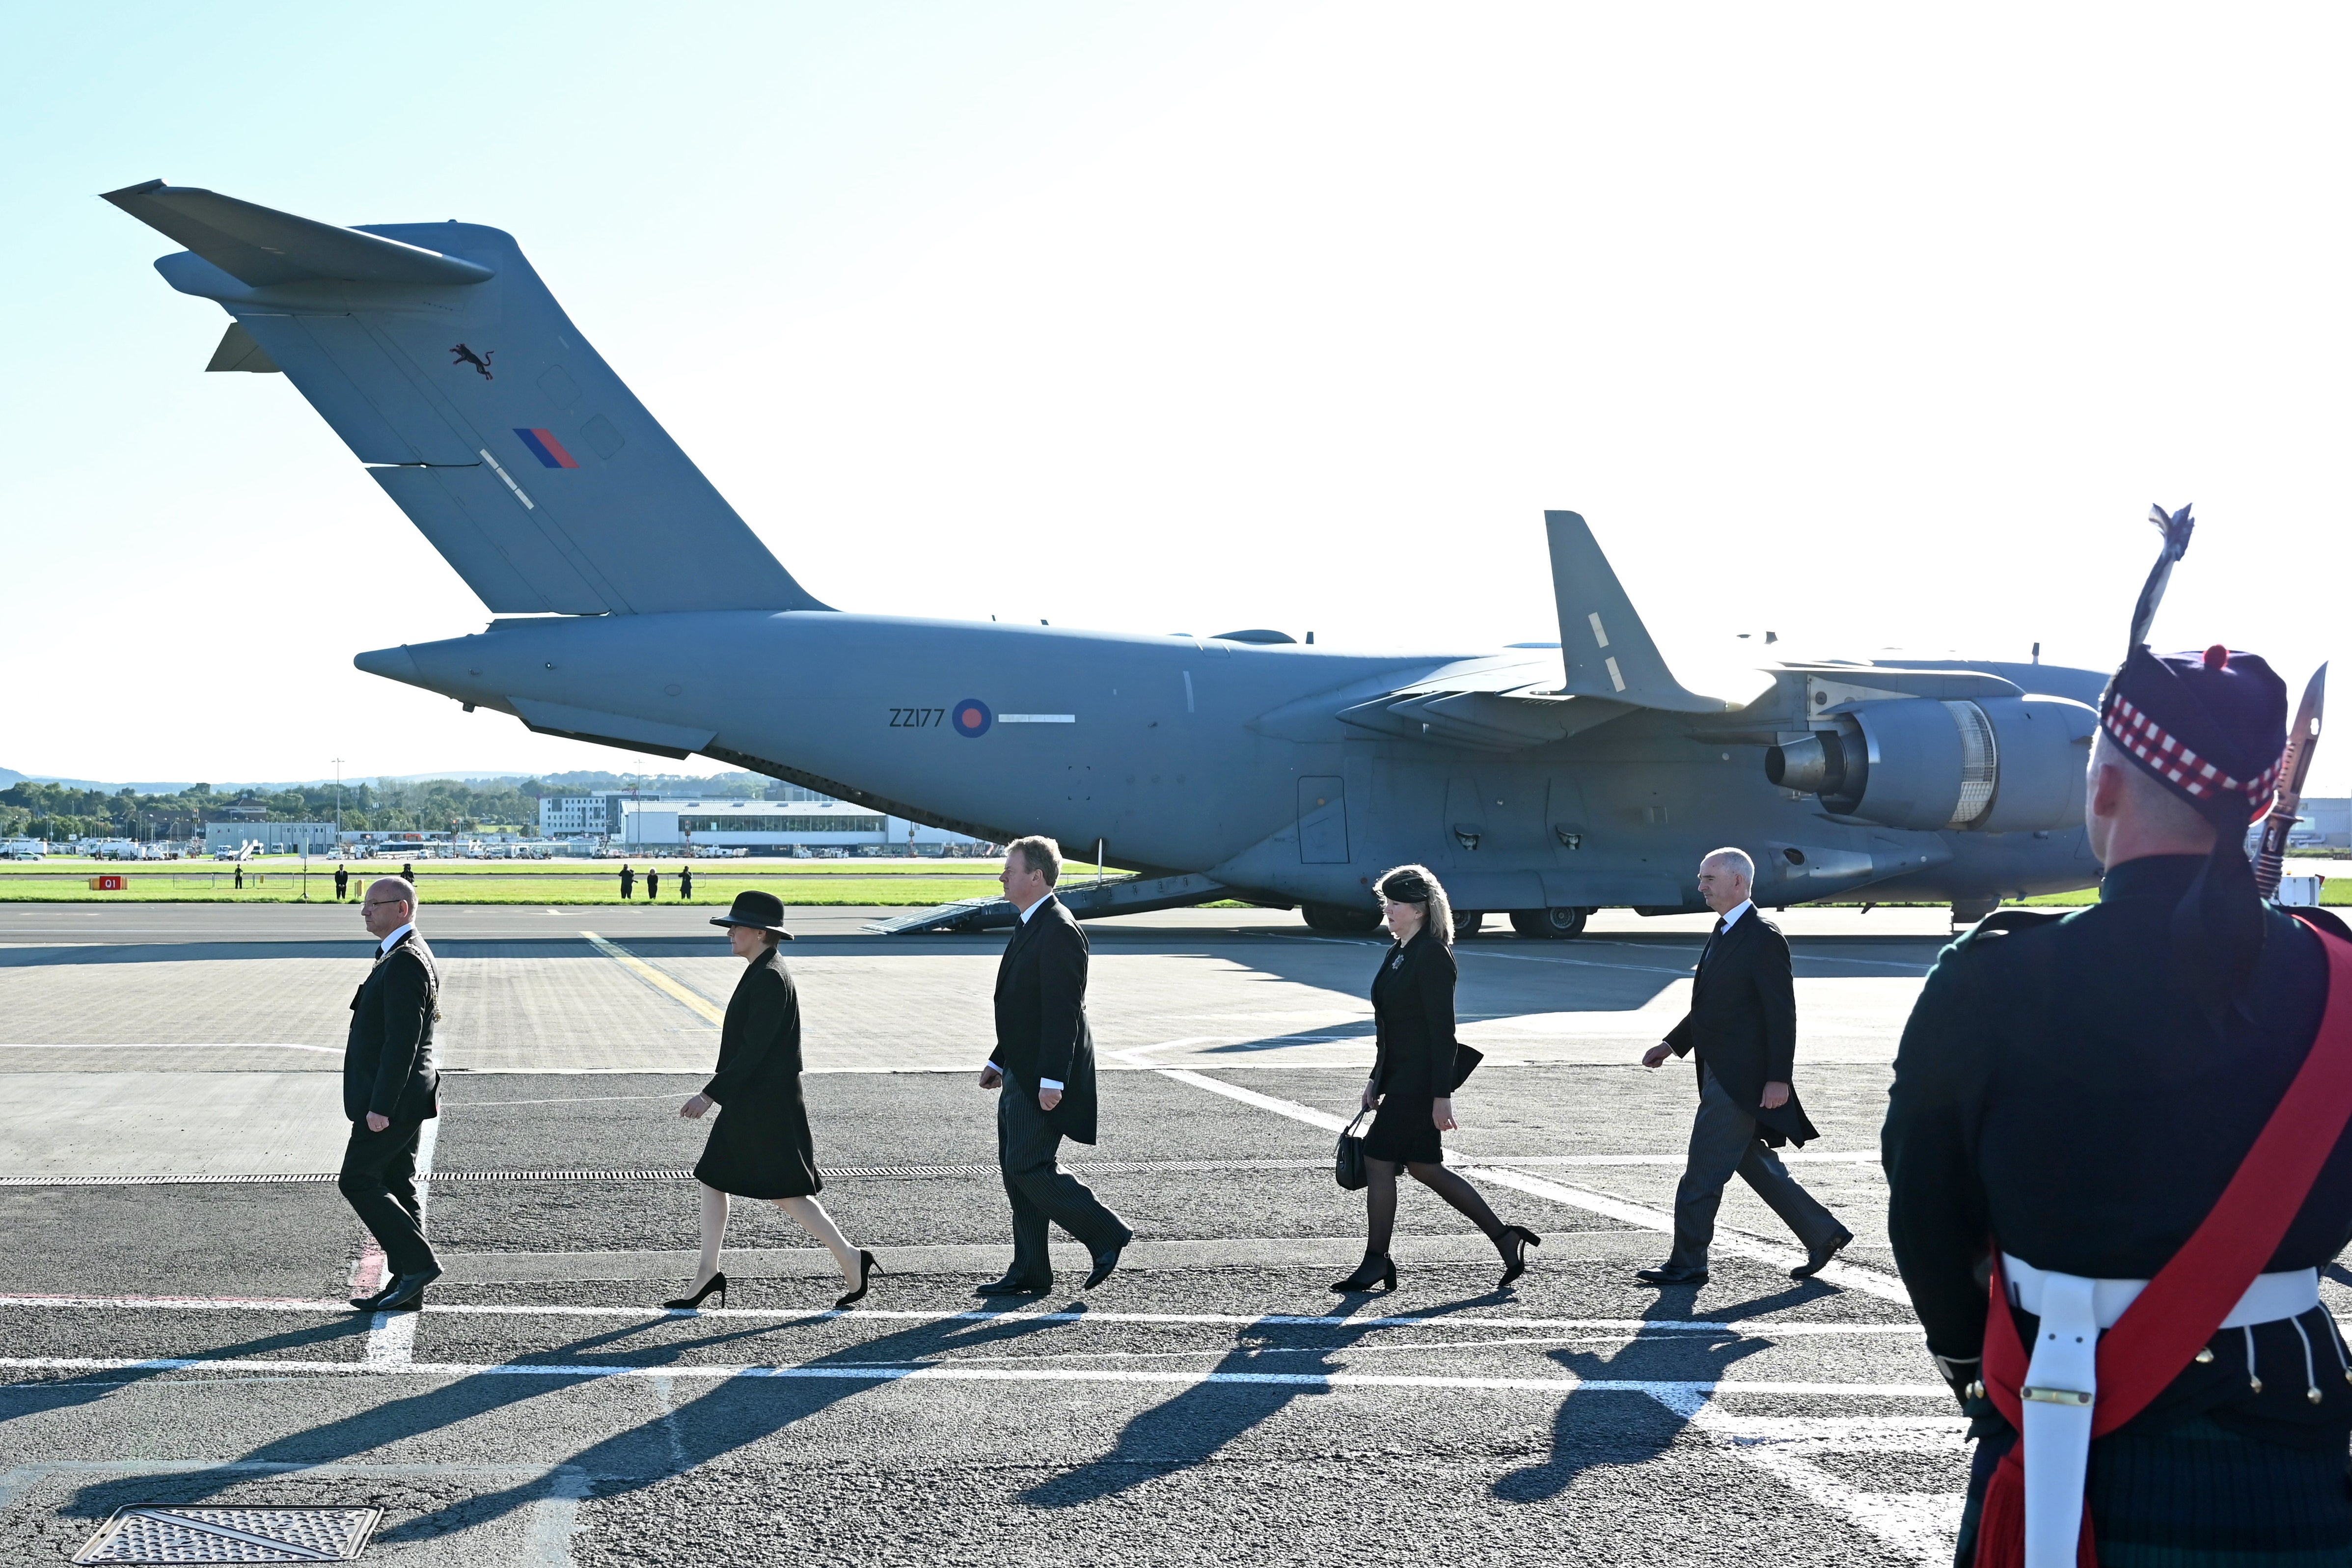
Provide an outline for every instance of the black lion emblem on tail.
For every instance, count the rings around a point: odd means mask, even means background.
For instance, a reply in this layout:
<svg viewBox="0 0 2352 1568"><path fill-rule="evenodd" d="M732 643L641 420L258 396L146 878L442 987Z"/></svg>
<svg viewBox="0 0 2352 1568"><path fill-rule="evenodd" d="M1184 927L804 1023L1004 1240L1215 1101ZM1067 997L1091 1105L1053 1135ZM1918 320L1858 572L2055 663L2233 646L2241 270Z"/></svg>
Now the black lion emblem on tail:
<svg viewBox="0 0 2352 1568"><path fill-rule="evenodd" d="M497 351L489 351L478 354L461 342L453 347L453 364L470 363L484 379L495 379L489 364Z"/></svg>

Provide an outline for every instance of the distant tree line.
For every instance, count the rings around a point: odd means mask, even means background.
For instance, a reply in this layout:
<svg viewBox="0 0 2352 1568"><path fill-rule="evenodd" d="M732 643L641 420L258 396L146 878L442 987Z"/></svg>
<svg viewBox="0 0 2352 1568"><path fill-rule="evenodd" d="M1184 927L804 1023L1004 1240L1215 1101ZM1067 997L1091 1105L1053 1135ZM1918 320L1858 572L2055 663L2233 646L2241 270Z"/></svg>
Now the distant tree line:
<svg viewBox="0 0 2352 1568"><path fill-rule="evenodd" d="M340 793L343 828L359 831L481 831L503 828L535 832L541 796L636 788L656 795L692 789L714 798L761 799L783 787L758 773L738 773L705 778L579 771L520 780L477 779L346 781ZM206 820L234 820L225 808L261 806L266 821L333 821L339 795L333 783L258 793L219 791L201 782L172 794L141 794L127 787L113 793L26 781L0 791L0 837L66 841L82 837L187 839L199 837Z"/></svg>

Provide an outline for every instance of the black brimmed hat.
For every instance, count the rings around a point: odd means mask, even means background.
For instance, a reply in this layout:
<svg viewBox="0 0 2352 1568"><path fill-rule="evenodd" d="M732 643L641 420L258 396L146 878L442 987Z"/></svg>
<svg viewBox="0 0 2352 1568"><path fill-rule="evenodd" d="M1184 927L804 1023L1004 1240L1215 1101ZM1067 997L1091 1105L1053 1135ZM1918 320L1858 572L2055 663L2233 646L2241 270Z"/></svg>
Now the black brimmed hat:
<svg viewBox="0 0 2352 1568"><path fill-rule="evenodd" d="M738 893L728 914L709 921L713 925L750 927L772 933L784 940L793 940L792 934L782 926L783 906L776 895L756 890L746 890Z"/></svg>

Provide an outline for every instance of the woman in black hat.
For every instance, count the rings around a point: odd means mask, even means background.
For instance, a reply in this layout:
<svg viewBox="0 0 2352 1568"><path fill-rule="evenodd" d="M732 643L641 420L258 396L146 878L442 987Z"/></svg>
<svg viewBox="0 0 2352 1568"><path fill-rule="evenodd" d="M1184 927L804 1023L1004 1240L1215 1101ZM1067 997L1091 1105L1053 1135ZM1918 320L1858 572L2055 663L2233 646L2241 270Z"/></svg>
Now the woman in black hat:
<svg viewBox="0 0 2352 1568"><path fill-rule="evenodd" d="M1376 1283L1393 1289L1397 1274L1389 1251L1396 1208L1399 1165L1478 1226L1501 1253L1506 1268L1496 1289L1508 1286L1526 1269L1525 1249L1541 1239L1524 1226L1504 1225L1468 1181L1444 1168L1441 1132L1455 1129L1451 1096L1478 1058L1455 1039L1454 930L1450 902L1434 876L1422 866L1402 866L1382 875L1376 885L1395 944L1384 956L1371 988L1378 1040L1376 1065L1360 1098L1363 1110L1378 1110L1363 1140L1369 1230L1366 1256L1353 1274L1330 1287L1340 1293L1370 1289Z"/></svg>
<svg viewBox="0 0 2352 1568"><path fill-rule="evenodd" d="M725 1011L717 1072L707 1086L682 1108L681 1115L698 1120L716 1105L720 1110L694 1173L701 1187L701 1255L694 1289L688 1296L665 1302L669 1309L697 1309L715 1292L723 1307L728 1279L719 1269L731 1194L772 1201L831 1251L849 1288L835 1305L845 1309L862 1299L878 1265L872 1253L853 1247L814 1196L821 1189L801 1088L800 1016L794 984L776 949L790 935L782 926L782 905L771 893L739 892L728 914L710 922L729 929L733 952L749 963Z"/></svg>

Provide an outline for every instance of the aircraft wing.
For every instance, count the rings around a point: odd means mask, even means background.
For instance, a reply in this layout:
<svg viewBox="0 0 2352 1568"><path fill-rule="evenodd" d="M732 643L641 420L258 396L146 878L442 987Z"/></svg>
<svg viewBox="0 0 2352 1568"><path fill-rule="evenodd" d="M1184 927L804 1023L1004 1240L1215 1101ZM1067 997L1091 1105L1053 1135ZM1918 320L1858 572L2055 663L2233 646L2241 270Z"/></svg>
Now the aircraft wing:
<svg viewBox="0 0 2352 1568"><path fill-rule="evenodd" d="M1347 725L1402 738L1508 752L1548 744L1642 709L1705 715L1738 710L1746 701L1692 692L1673 675L1581 515L1571 511L1549 511L1547 520L1561 637L1559 653L1459 662L1408 684L1320 710ZM1284 710L1260 721L1260 727L1279 732L1307 717ZM1759 670L1754 689L1769 689L1771 676Z"/></svg>

